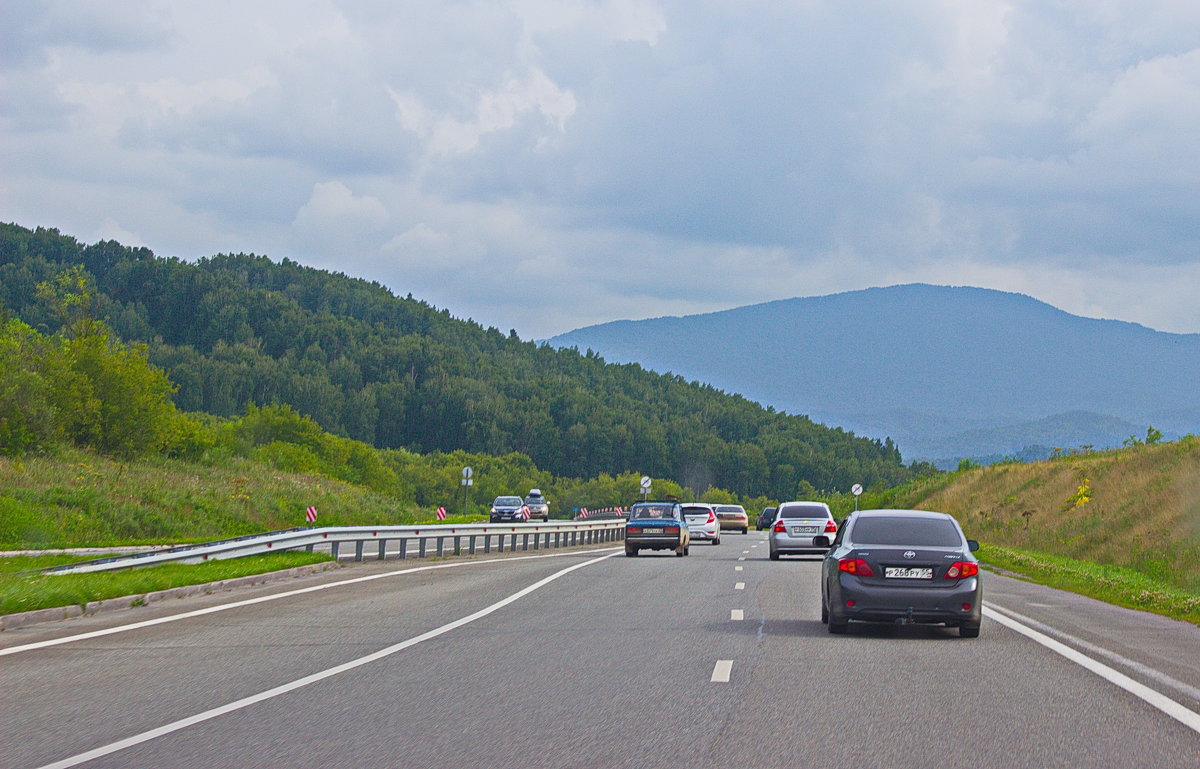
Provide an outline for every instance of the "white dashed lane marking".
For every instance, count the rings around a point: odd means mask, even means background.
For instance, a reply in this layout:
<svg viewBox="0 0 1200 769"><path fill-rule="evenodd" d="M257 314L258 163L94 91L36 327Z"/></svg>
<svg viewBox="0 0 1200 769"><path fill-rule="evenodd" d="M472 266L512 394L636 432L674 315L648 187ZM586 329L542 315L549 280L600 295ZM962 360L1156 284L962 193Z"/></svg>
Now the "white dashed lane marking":
<svg viewBox="0 0 1200 769"><path fill-rule="evenodd" d="M736 582L734 588L736 590L744 590L745 586L745 582Z"/></svg>
<svg viewBox="0 0 1200 769"><path fill-rule="evenodd" d="M733 660L718 660L715 664L710 681L713 682L729 682L730 678Z"/></svg>
<svg viewBox="0 0 1200 769"><path fill-rule="evenodd" d="M737 571L739 572L744 570L744 567L742 566L735 566L735 571Z"/></svg>
<svg viewBox="0 0 1200 769"><path fill-rule="evenodd" d="M744 611L741 609L731 609L731 621L740 621L744 620Z"/></svg>

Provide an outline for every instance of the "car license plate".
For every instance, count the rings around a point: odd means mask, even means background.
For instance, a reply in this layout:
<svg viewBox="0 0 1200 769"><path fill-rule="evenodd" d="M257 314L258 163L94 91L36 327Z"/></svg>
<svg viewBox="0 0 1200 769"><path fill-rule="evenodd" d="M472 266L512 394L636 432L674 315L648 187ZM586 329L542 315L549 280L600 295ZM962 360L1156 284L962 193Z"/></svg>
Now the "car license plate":
<svg viewBox="0 0 1200 769"><path fill-rule="evenodd" d="M642 534L663 534L663 529L661 528L642 528Z"/></svg>
<svg viewBox="0 0 1200 769"><path fill-rule="evenodd" d="M818 534L819 528L815 526L802 526L800 527L793 527L792 532L794 535L807 534Z"/></svg>
<svg viewBox="0 0 1200 769"><path fill-rule="evenodd" d="M884 572L885 578L906 579L932 579L933 573L932 568L896 567L885 567Z"/></svg>

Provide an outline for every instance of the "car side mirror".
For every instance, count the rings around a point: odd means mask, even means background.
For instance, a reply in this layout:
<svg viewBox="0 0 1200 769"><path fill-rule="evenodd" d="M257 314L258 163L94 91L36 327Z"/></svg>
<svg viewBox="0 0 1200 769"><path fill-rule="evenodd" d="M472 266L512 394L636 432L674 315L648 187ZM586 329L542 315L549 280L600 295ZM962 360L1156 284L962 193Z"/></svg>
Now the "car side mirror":
<svg viewBox="0 0 1200 769"><path fill-rule="evenodd" d="M967 541L969 549L972 552L978 551L980 547L980 544L977 540L969 539Z"/></svg>
<svg viewBox="0 0 1200 769"><path fill-rule="evenodd" d="M816 547L830 547L831 543L829 537L822 535L814 537L813 544Z"/></svg>

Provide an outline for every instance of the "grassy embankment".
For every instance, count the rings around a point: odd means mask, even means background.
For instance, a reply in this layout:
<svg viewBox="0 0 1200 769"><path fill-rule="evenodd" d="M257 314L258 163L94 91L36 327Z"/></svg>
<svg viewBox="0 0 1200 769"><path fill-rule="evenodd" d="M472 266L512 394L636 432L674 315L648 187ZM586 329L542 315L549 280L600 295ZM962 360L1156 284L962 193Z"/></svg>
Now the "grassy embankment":
<svg viewBox="0 0 1200 769"><path fill-rule="evenodd" d="M887 501L890 506L924 508L952 513L970 536L984 543L980 558L994 566L1022 574L1033 580L1122 605L1200 623L1200 439L1192 437L1177 442L1139 446L1113 451L1074 453L1041 463L992 465L942 476L895 491Z"/></svg>
<svg viewBox="0 0 1200 769"><path fill-rule="evenodd" d="M382 494L320 476L284 473L248 460L233 458L217 466L161 459L121 463L86 451L68 450L54 456L0 458L0 550L18 550L197 542L304 525L304 508L316 505L321 525L415 524L433 521L433 512L406 508ZM236 559L193 566L161 566L119 573L64 576L30 576L28 570L87 557L66 555L0 558L0 614L72 604L266 572L330 559L322 554L286 553L268 557Z"/></svg>

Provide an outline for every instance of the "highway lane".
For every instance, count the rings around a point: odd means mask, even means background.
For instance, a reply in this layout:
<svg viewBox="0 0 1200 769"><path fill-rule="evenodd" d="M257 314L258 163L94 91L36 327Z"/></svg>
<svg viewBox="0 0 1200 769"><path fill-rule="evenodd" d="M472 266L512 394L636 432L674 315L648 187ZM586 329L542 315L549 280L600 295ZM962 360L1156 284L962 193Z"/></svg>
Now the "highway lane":
<svg viewBox="0 0 1200 769"><path fill-rule="evenodd" d="M764 534L753 533L693 547L690 558L617 556L578 569L474 622L345 673L83 764L101 766L682 766L907 766L929 754L966 759L972 766L1197 766L1200 736L1090 672L989 620L980 639L967 640L941 628L854 628L848 637L829 636L817 619L816 560L767 561ZM0 657L5 697L0 708L0 766L34 768L344 663L465 616L592 555L574 554L411 573L98 639ZM1040 610L1034 604L1073 600L1053 591L1028 597L1022 584L985 574L998 608ZM1200 648L1196 628L1175 623L1168 638L1182 656ZM354 566L324 580L414 566L392 562ZM26 635L30 639L97 625L93 618ZM1185 663L1171 668L1168 679L1195 686ZM729 683L710 681L718 661L730 662ZM1137 662L1153 669L1157 650ZM1158 683L1183 703L1187 695Z"/></svg>

